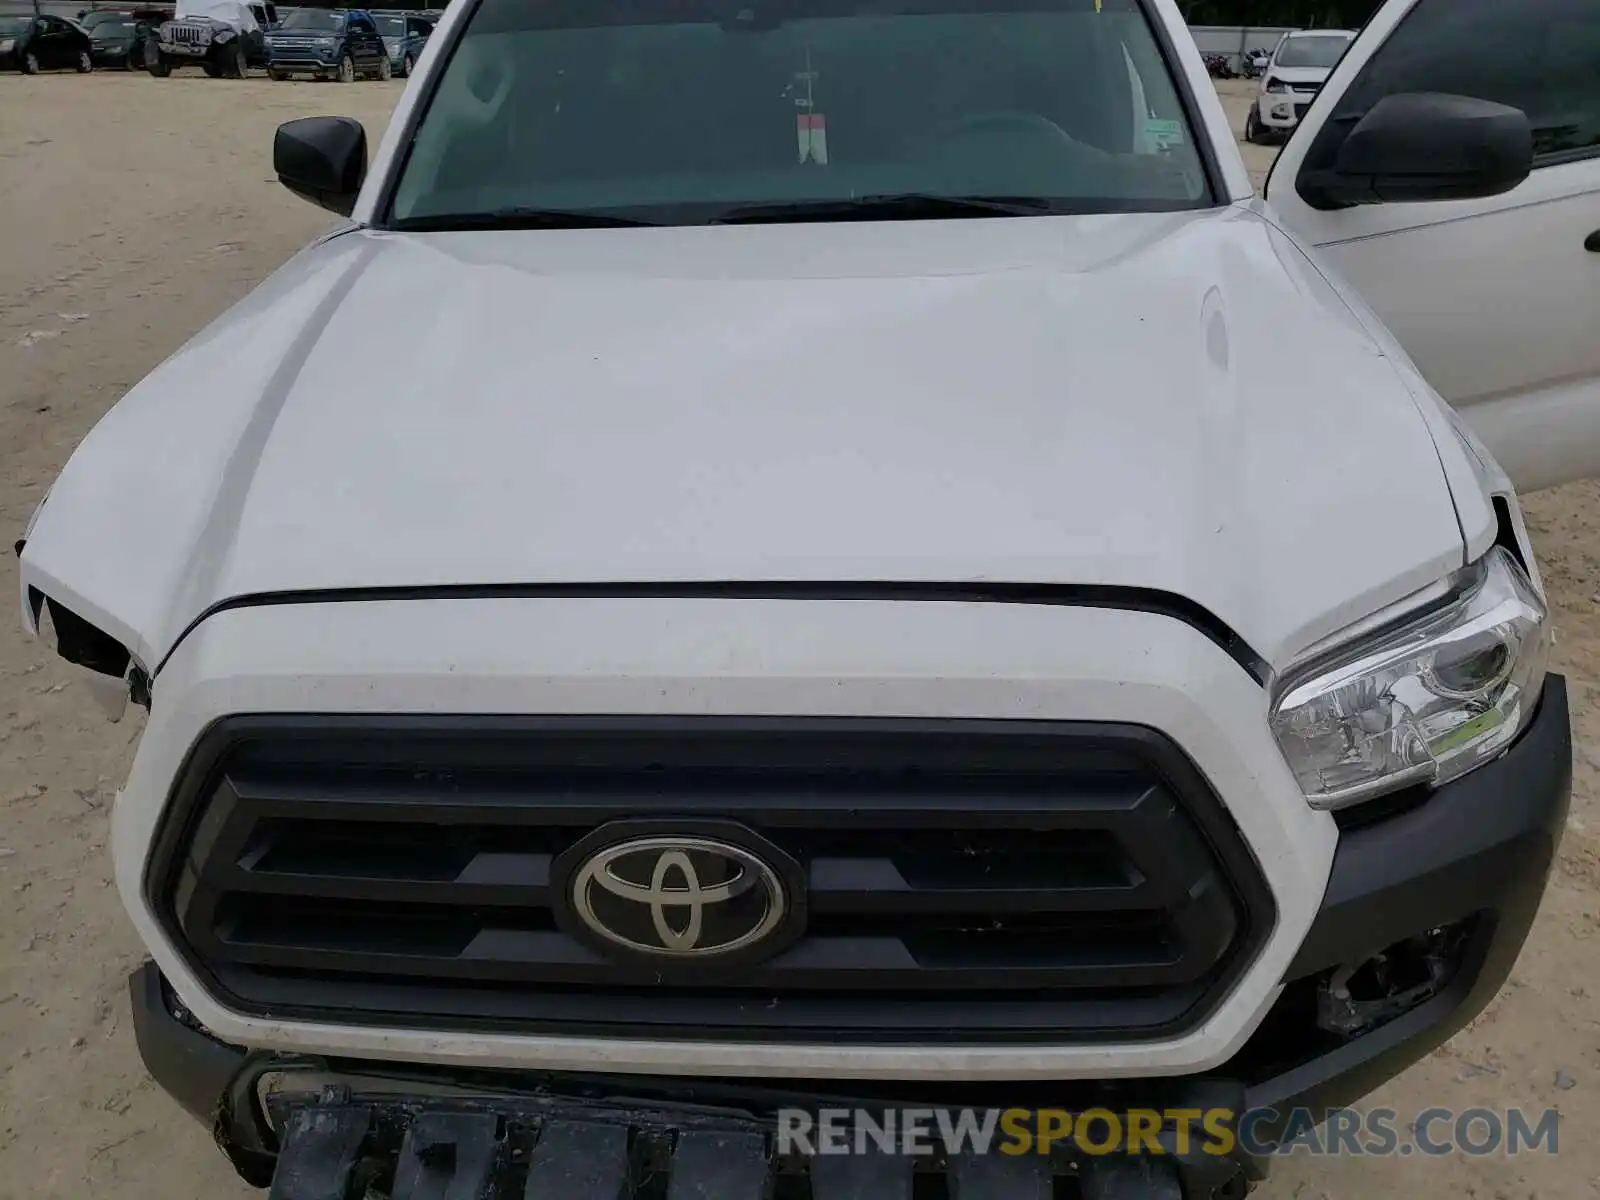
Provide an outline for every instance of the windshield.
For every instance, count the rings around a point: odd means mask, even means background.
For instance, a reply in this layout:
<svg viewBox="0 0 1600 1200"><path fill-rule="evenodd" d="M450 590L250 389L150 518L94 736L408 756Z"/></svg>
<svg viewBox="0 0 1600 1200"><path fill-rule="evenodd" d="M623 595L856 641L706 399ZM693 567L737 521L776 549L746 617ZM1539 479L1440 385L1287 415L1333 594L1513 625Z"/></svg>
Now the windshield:
<svg viewBox="0 0 1600 1200"><path fill-rule="evenodd" d="M376 18L379 30L382 35L388 37L405 37L406 29L405 18L393 16L381 16Z"/></svg>
<svg viewBox="0 0 1600 1200"><path fill-rule="evenodd" d="M1336 65L1351 41L1349 37L1339 35L1292 36L1285 40L1278 52L1276 61L1278 66L1289 68L1331 68Z"/></svg>
<svg viewBox="0 0 1600 1200"><path fill-rule="evenodd" d="M134 28L133 23L125 19L101 20L92 26L87 26L94 35L99 38L112 37L132 33Z"/></svg>
<svg viewBox="0 0 1600 1200"><path fill-rule="evenodd" d="M1207 179L1168 67L1137 0L912 0L887 14L879 0L596 0L480 0L440 77L394 191L390 217L399 225L482 227L495 212L525 222L530 209L676 224L732 219L810 219L855 203L866 210L887 197L918 197L917 215L953 216L948 199L1020 201L1029 213L1155 211L1209 204Z"/></svg>
<svg viewBox="0 0 1600 1200"><path fill-rule="evenodd" d="M0 16L0 36L11 37L18 36L26 33L32 18L24 17L10 17Z"/></svg>
<svg viewBox="0 0 1600 1200"><path fill-rule="evenodd" d="M304 9L297 9L283 18L278 28L285 30L302 30L328 32L340 30L343 16L329 12Z"/></svg>

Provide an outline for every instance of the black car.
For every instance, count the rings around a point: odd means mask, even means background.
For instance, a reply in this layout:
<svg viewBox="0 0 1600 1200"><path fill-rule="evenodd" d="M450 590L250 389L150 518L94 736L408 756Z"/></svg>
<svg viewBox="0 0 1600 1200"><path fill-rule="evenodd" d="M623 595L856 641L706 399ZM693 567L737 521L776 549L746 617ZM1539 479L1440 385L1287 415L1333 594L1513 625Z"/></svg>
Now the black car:
<svg viewBox="0 0 1600 1200"><path fill-rule="evenodd" d="M0 69L19 70L26 74L35 74L43 70L66 69L88 72L93 68L92 45L89 32L71 21L57 16L40 15L36 16L0 16Z"/></svg>
<svg viewBox="0 0 1600 1200"><path fill-rule="evenodd" d="M92 60L95 66L129 70L140 69L145 65L145 44L154 38L156 28L167 14L159 10L98 10L85 15L80 22L90 35Z"/></svg>
<svg viewBox="0 0 1600 1200"><path fill-rule="evenodd" d="M289 13L265 37L268 77L280 81L296 74L309 74L319 78L349 82L361 76L388 80L392 74L391 57L372 15L365 10L299 8Z"/></svg>

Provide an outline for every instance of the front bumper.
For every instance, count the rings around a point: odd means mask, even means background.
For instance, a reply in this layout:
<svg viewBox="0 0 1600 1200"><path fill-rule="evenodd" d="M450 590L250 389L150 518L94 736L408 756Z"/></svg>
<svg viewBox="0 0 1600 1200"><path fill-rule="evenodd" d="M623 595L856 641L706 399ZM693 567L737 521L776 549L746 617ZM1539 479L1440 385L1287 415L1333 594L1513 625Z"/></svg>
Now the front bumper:
<svg viewBox="0 0 1600 1200"><path fill-rule="evenodd" d="M1286 132L1296 128L1310 107L1314 96L1302 93L1261 93L1256 102L1257 121L1264 127L1276 131Z"/></svg>
<svg viewBox="0 0 1600 1200"><path fill-rule="evenodd" d="M1248 1041L1221 1067L1192 1075L1122 1080L853 1083L695 1079L412 1066L343 1059L252 1055L213 1039L177 1004L153 963L131 977L136 1033L142 1056L155 1080L191 1112L210 1122L242 1173L265 1186L296 1105L280 1097L269 1114L256 1084L266 1070L286 1079L382 1080L409 1099L365 1102L372 1125L393 1143L386 1152L405 1160L404 1135L427 1096L435 1107L441 1089L473 1087L475 1097L447 1109L518 1114L537 1125L531 1092L552 1087L618 1105L614 1121L685 1123L662 1104L735 1104L744 1123L717 1134L765 1130L774 1095L791 1105L823 1104L1138 1108L1223 1107L1245 1115L1256 1143L1268 1142L1297 1108L1320 1120L1330 1109L1349 1105L1425 1056L1479 1013L1504 984L1532 925L1564 827L1572 782L1570 718L1564 678L1550 676L1532 726L1503 758L1436 792L1412 796L1408 806L1341 834L1323 904L1287 971L1279 997ZM1386 952L1394 960L1418 938L1432 974L1388 997L1356 994L1328 1020L1330 981ZM1239 1172L1256 1168L1242 1156L1225 1169L1215 1161L1182 1167L1185 1195L1225 1196ZM582 1103L574 1098L559 1103L551 1118ZM909 1195L892 1189L859 1195Z"/></svg>
<svg viewBox="0 0 1600 1200"><path fill-rule="evenodd" d="M268 69L289 73L320 73L337 69L339 58L338 47L321 48L315 47L282 47L270 46L267 51L266 62Z"/></svg>

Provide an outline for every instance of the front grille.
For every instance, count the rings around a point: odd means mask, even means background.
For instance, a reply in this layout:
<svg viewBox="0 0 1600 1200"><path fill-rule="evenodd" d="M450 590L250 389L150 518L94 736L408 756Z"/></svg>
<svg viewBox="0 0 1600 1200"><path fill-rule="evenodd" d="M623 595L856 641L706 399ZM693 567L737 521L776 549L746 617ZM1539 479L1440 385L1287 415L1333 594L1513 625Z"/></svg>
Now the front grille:
<svg viewBox="0 0 1600 1200"><path fill-rule="evenodd" d="M170 39L174 44L207 45L211 40L211 29L204 25L189 25L175 24L170 27Z"/></svg>
<svg viewBox="0 0 1600 1200"><path fill-rule="evenodd" d="M653 719L367 719L257 717L228 720L203 738L173 799L150 877L152 899L192 964L230 1005L249 1012L361 1023L416 1023L529 1032L843 1040L1155 1037L1172 1035L1203 1018L1269 931L1275 914L1262 877L1221 806L1191 763L1168 741L1146 729L1037 722ZM687 830L708 822L753 831L795 862L805 878L805 929L765 962L675 975L599 953L566 928L551 871L564 850L608 821L644 818Z"/></svg>

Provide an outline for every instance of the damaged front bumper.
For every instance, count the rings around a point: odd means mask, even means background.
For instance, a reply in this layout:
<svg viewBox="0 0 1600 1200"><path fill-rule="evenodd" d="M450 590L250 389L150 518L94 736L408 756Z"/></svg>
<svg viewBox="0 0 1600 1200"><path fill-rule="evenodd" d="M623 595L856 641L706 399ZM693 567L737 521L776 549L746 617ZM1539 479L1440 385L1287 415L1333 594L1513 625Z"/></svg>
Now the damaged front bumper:
<svg viewBox="0 0 1600 1200"><path fill-rule="evenodd" d="M859 1110L880 1129L904 1131L920 1113L925 1133L938 1129L934 1111L874 1095L836 1094L751 1083L575 1075L393 1073L397 1068L259 1054L241 1057L212 1116L214 1136L245 1182L270 1189L268 1200L425 1200L800 1200L902 1200L930 1196L959 1200L1049 1200L1061 1178L1072 1177L1083 1200L1229 1200L1243 1196L1259 1173L1233 1126L1246 1104L1242 1085L1208 1080L1136 1081L1076 1088L1073 1110L1206 1114L1203 1138L1198 1117L1148 1129L1140 1155L1087 1153L1068 1140L1001 1149L1002 1139L952 1150L935 1138L919 1152L900 1152L902 1133L890 1132L890 1144L845 1145L846 1153L810 1153L821 1140L800 1146L781 1135L782 1111Z"/></svg>
<svg viewBox="0 0 1600 1200"><path fill-rule="evenodd" d="M1570 719L1564 679L1550 676L1535 720L1508 754L1445 788L1404 798L1344 829L1321 909L1266 1018L1227 1063L1202 1076L1049 1083L856 1083L796 1082L449 1068L247 1052L214 1039L183 1007L151 963L131 977L135 1029L141 1054L155 1081L209 1125L242 1177L281 1200L424 1196L620 1198L856 1197L862 1200L917 1196L1047 1200L1059 1175L1076 1174L1081 1194L1221 1200L1238 1195L1264 1171L1264 1151L1298 1113L1319 1122L1414 1064L1481 1012L1505 982L1532 924L1565 823L1571 783ZM1229 1139L1225 1154L1163 1128L1160 1156L1076 1158L1064 1142L1052 1154L797 1158L780 1154L773 1134L779 1109L910 1109L1042 1109L1224 1113L1249 1122L1249 1136ZM571 1182L547 1189L547 1177Z"/></svg>

